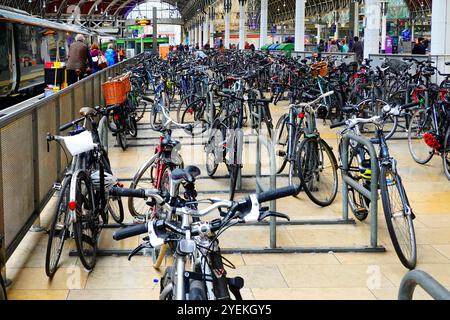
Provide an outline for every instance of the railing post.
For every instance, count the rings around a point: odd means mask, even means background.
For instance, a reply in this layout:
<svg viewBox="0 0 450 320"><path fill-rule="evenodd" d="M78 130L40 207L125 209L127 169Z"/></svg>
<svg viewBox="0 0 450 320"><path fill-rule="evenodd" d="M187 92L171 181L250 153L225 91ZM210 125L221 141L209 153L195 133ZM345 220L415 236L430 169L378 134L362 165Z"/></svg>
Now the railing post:
<svg viewBox="0 0 450 320"><path fill-rule="evenodd" d="M38 129L38 118L37 109L35 108L32 113L32 135L33 143L32 147L33 175L33 196L34 200L33 203L34 207L33 214L38 213L37 217L30 229L31 232L40 232L46 229L41 225L40 218L40 214L39 210L40 202L39 195L40 197L39 187L40 189L39 176L39 152L38 148L39 144Z"/></svg>

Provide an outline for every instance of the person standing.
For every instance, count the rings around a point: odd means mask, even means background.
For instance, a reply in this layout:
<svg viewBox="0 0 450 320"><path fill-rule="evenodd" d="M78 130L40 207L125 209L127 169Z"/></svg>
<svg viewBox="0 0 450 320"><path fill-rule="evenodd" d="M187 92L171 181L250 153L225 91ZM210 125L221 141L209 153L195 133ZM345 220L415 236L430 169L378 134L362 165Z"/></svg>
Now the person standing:
<svg viewBox="0 0 450 320"><path fill-rule="evenodd" d="M349 51L349 48L346 42L346 39L342 39L341 52L346 53Z"/></svg>
<svg viewBox="0 0 450 320"><path fill-rule="evenodd" d="M85 43L85 37L81 34L77 34L75 38L75 42L72 43L69 48L68 58L66 67L67 73L67 80L68 86L82 79L88 72L92 66L92 59L88 47Z"/></svg>
<svg viewBox="0 0 450 320"><path fill-rule="evenodd" d="M99 60L101 55L102 57L102 53L99 49L99 47L97 43L93 43L91 46L90 54L92 61L92 73L95 73L101 70L102 69L99 64Z"/></svg>
<svg viewBox="0 0 450 320"><path fill-rule="evenodd" d="M108 48L105 52L105 56L107 61L108 66L111 66L117 63L118 61L118 56L116 51L112 43L110 43L109 45L108 43Z"/></svg>
<svg viewBox="0 0 450 320"><path fill-rule="evenodd" d="M355 36L354 39L353 47L352 48L352 52L354 52L357 60L359 64L361 64L363 60L364 55L363 52L364 52L363 45L359 40L359 37Z"/></svg>
<svg viewBox="0 0 450 320"><path fill-rule="evenodd" d="M329 49L329 52L339 52L339 50L335 40L332 40L331 45Z"/></svg>

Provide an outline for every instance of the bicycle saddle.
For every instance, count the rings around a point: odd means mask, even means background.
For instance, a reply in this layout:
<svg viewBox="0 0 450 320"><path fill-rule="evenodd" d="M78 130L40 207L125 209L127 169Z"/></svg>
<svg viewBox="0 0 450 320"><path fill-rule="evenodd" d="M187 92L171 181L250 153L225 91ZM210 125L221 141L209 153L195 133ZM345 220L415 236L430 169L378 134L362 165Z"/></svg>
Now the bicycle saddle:
<svg viewBox="0 0 450 320"><path fill-rule="evenodd" d="M191 165L190 165L182 169L178 168L172 171L171 176L172 180L183 180L189 183L193 183L195 180L195 178L201 174L201 172L199 168L195 166Z"/></svg>
<svg viewBox="0 0 450 320"><path fill-rule="evenodd" d="M79 111L80 115L85 116L95 116L96 114L96 110L94 108L90 107L82 107Z"/></svg>

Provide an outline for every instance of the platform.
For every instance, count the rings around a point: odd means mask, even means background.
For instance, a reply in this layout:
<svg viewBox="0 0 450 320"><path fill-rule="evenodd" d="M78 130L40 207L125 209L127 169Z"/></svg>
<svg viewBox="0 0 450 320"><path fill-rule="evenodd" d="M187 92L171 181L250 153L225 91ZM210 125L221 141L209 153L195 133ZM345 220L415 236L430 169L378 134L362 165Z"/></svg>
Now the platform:
<svg viewBox="0 0 450 320"><path fill-rule="evenodd" d="M397 299L398 289L401 279L407 271L400 263L392 246L382 212L380 208L379 221L379 242L388 250L383 253L347 253L239 254L225 255L236 267L235 271L228 268L229 274L242 276L245 280L243 299ZM67 243L60 262L60 267L53 280L48 280L44 270L47 234L29 232L9 259L6 266L7 276L13 283L8 289L8 299L157 299L159 294L159 283L154 283L154 279L159 279L164 268L158 271L153 268L151 256L135 256L130 263L124 256L99 256L95 269L89 273L85 271L77 257L69 257L69 250L76 248L72 240ZM418 260L417 269L427 271L446 287L450 288L450 215L450 186L443 172L440 158L433 158L428 165L422 166L414 162L408 151L407 140L389 141L390 150L396 159L413 209L417 217L414 222L418 246ZM370 234L369 222L341 225L302 225L278 227L278 246L321 246L328 245L343 246L367 244ZM125 152L115 146L115 137L109 137L111 163L114 173L127 185L137 169L153 153L158 133L149 130L148 114L140 121L137 139L129 139L130 146ZM286 213L293 219L339 218L341 214L340 188L335 203L323 209L313 204L302 192L297 199L293 197L277 201L277 210ZM269 230L267 226L243 226L228 229L220 238L222 248L234 248L263 247L269 245ZM181 153L186 164L196 164L201 168L203 177L207 177L205 168L203 147L199 143L189 144L193 140L177 129L173 136L183 136ZM111 238L112 229L103 229L99 246L105 249L133 249L141 240L137 237L117 242ZM226 197L226 194L207 194L211 190L227 190L228 179L198 179L197 188L201 192L199 198L213 197ZM254 165L244 163L243 189L255 189L254 179L250 178L254 173ZM319 128L323 138L336 150L337 144L336 133L320 123ZM48 227L55 201L54 195L41 215L41 225ZM286 109L286 102L272 108L275 122ZM418 287L414 299L429 299L428 295ZM255 144L250 143L245 145L245 154L252 154ZM225 168L222 163L217 174L225 174ZM127 222L132 221L126 208ZM283 178L278 181L278 185L283 185Z"/></svg>

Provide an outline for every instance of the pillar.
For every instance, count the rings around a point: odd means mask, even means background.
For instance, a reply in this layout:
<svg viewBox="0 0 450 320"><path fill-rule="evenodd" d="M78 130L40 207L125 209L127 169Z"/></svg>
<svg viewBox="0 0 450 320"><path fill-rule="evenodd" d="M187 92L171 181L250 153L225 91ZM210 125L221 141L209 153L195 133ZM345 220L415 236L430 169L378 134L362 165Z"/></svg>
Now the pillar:
<svg viewBox="0 0 450 320"><path fill-rule="evenodd" d="M209 15L207 14L205 14L203 28L203 45L204 45L209 42Z"/></svg>
<svg viewBox="0 0 450 320"><path fill-rule="evenodd" d="M231 4L231 0L224 0L224 10L225 14L224 19L225 26L224 35L224 47L225 49L229 49L230 47L230 18Z"/></svg>
<svg viewBox="0 0 450 320"><path fill-rule="evenodd" d="M450 54L450 3L446 0L434 0L432 3L431 31L431 54L435 55Z"/></svg>
<svg viewBox="0 0 450 320"><path fill-rule="evenodd" d="M305 19L305 0L296 0L295 15L295 51L304 51L304 47Z"/></svg>
<svg viewBox="0 0 450 320"><path fill-rule="evenodd" d="M215 17L215 9L216 8L212 7L210 9L209 15L210 14L209 26L210 38L209 43L210 41L210 46L213 47L214 45L214 39L215 27L214 23Z"/></svg>
<svg viewBox="0 0 450 320"><path fill-rule="evenodd" d="M153 7L153 12L152 16L153 16L152 22L153 26L153 52L156 53L158 52L157 34L157 8L155 7Z"/></svg>
<svg viewBox="0 0 450 320"><path fill-rule="evenodd" d="M321 27L323 27L319 24L316 24L315 26L317 29L317 44L319 44L321 39Z"/></svg>
<svg viewBox="0 0 450 320"><path fill-rule="evenodd" d="M246 0L239 0L239 50L243 50L245 46L246 28L246 7L245 9Z"/></svg>
<svg viewBox="0 0 450 320"><path fill-rule="evenodd" d="M339 22L336 21L335 23L335 27L334 40L338 40L339 36Z"/></svg>
<svg viewBox="0 0 450 320"><path fill-rule="evenodd" d="M260 35L259 48L260 48L267 43L268 22L268 0L261 0L261 5L260 26Z"/></svg>
<svg viewBox="0 0 450 320"><path fill-rule="evenodd" d="M380 37L379 35L381 27L380 23L381 17L381 7L380 0L366 0L365 5L365 18L364 41L364 58L368 58L370 54L375 54L379 53L379 49Z"/></svg>
<svg viewBox="0 0 450 320"><path fill-rule="evenodd" d="M201 49L202 45L202 20L204 19L200 18L199 20L198 27L198 37L197 42L199 46L199 49Z"/></svg>
<svg viewBox="0 0 450 320"><path fill-rule="evenodd" d="M381 11L382 9L381 15L382 13L381 28L381 52L384 53L385 53L386 46L386 42L387 24L387 18L386 20L387 12L387 0L386 2L382 1L382 6Z"/></svg>

